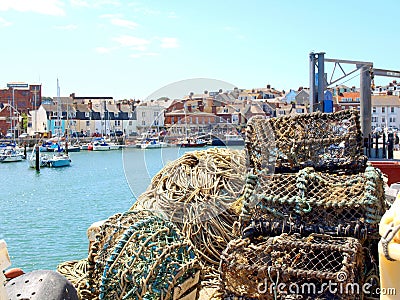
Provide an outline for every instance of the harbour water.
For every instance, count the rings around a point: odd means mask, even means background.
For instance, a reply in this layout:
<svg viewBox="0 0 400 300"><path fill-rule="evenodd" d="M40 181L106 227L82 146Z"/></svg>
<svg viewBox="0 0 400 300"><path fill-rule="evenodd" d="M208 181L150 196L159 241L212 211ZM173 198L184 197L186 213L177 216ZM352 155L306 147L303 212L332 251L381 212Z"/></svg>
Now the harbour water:
<svg viewBox="0 0 400 300"><path fill-rule="evenodd" d="M29 168L26 161L14 163L0 164L0 239L4 239L7 243L9 253L13 267L23 268L24 272L41 269L55 270L58 264L65 261L78 260L86 257L88 251L87 228L94 222L105 219L116 213L128 210L136 200L139 195L146 189L152 177L169 161L176 159L185 152L193 149L168 148L145 150L131 148L122 150L92 152L84 151L69 154L72 160L72 166L58 169L44 168L38 173L33 169Z"/></svg>

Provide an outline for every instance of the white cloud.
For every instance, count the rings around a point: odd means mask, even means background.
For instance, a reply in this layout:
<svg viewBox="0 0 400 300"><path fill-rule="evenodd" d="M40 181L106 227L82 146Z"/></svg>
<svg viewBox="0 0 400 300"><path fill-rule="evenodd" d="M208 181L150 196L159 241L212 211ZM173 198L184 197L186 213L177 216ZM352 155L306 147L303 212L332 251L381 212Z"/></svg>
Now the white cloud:
<svg viewBox="0 0 400 300"><path fill-rule="evenodd" d="M130 55L131 58L138 58L148 56L157 56L160 54L153 52L147 52L145 53L135 53Z"/></svg>
<svg viewBox="0 0 400 300"><path fill-rule="evenodd" d="M71 6L80 7L94 8L98 8L106 5L119 6L121 5L121 2L118 0L70 0L70 2Z"/></svg>
<svg viewBox="0 0 400 300"><path fill-rule="evenodd" d="M117 14L103 14L105 15L101 15L100 18L109 19L111 24L115 25L116 26L124 27L129 29L133 29L137 27L138 25L138 24L132 21L121 18L121 16Z"/></svg>
<svg viewBox="0 0 400 300"><path fill-rule="evenodd" d="M49 15L60 16L65 15L65 12L63 8L64 4L62 1L56 0L34 0L36 1L28 0L0 0L0 11L15 10L21 12L32 12Z"/></svg>
<svg viewBox="0 0 400 300"><path fill-rule="evenodd" d="M55 26L56 29L65 30L74 30L78 29L78 26L74 24L67 24L69 25L59 26Z"/></svg>
<svg viewBox="0 0 400 300"><path fill-rule="evenodd" d="M122 27L124 27L129 29L133 29L137 27L138 25L138 24L132 21L127 20L118 18L113 18L110 20L111 24Z"/></svg>
<svg viewBox="0 0 400 300"><path fill-rule="evenodd" d="M172 11L173 12L169 12L167 17L173 19L177 18L177 17L176 13Z"/></svg>
<svg viewBox="0 0 400 300"><path fill-rule="evenodd" d="M124 35L121 36L113 38L114 41L118 42L121 46L138 47L142 47L142 49L151 42L148 40L132 36Z"/></svg>
<svg viewBox="0 0 400 300"><path fill-rule="evenodd" d="M161 47L164 48L178 48L179 46L177 38L173 38L166 37L162 38L161 39Z"/></svg>
<svg viewBox="0 0 400 300"><path fill-rule="evenodd" d="M0 17L0 28L3 27L7 27L12 25L12 23L4 19L5 18Z"/></svg>

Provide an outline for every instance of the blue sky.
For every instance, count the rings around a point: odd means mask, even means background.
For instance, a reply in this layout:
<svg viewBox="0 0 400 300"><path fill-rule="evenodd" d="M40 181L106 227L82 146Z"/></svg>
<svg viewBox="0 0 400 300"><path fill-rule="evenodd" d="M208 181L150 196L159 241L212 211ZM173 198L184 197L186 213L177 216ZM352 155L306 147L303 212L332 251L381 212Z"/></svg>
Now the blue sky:
<svg viewBox="0 0 400 300"><path fill-rule="evenodd" d="M0 88L5 88L8 82L17 81L42 84L43 96L57 96L57 76L60 81L61 97L75 92L77 96L112 96L116 99L132 98L143 99L164 86L182 80L196 78L209 78L224 81L240 88L257 88L269 84L278 89L296 89L300 86L308 86L308 55L310 51L326 52L326 57L333 58L373 62L376 68L400 70L398 16L399 6L398 1L341 1L291 1L287 0L231 1L187 1L71 0L0 0L0 19L1 55ZM345 84L359 85L359 77ZM375 81L385 83L393 79L387 78Z"/></svg>

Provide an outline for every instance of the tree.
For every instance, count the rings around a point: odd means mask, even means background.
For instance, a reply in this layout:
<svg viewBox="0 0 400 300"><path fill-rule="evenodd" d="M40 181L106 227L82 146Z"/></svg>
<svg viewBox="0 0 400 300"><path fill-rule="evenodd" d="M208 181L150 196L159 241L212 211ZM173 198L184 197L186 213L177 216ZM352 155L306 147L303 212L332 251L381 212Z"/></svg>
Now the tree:
<svg viewBox="0 0 400 300"><path fill-rule="evenodd" d="M27 131L28 123L28 117L26 113L23 113L21 114L22 118L21 130L22 128L25 133Z"/></svg>

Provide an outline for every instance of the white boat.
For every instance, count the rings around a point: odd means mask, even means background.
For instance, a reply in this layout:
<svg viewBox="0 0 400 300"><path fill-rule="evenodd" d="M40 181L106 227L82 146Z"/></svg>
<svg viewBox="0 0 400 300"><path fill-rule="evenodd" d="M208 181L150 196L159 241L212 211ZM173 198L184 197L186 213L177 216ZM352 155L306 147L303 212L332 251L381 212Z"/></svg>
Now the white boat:
<svg viewBox="0 0 400 300"><path fill-rule="evenodd" d="M0 154L0 162L4 163L11 162L15 162L22 161L24 154L12 147L6 147L5 150L4 148Z"/></svg>
<svg viewBox="0 0 400 300"><path fill-rule="evenodd" d="M92 143L93 145L93 151L107 151L111 150L111 148L109 144L104 141L106 140L97 140Z"/></svg>
<svg viewBox="0 0 400 300"><path fill-rule="evenodd" d="M59 167L63 167L70 166L71 162L71 160L68 154L60 152L57 152L51 157L47 160L47 163L49 167L55 167L53 168Z"/></svg>
<svg viewBox="0 0 400 300"><path fill-rule="evenodd" d="M39 167L47 167L48 165L48 155L43 153L39 150ZM36 147L33 147L33 149L30 156L28 158L28 162L30 167L32 168L36 168Z"/></svg>
<svg viewBox="0 0 400 300"><path fill-rule="evenodd" d="M121 148L121 145L116 144L112 142L107 141L103 139L99 140L95 140L93 143L93 151L102 151L117 150Z"/></svg>
<svg viewBox="0 0 400 300"><path fill-rule="evenodd" d="M164 142L161 142L157 139L159 138L150 138L143 140L141 144L141 149L148 149L163 148L168 146L168 144Z"/></svg>

